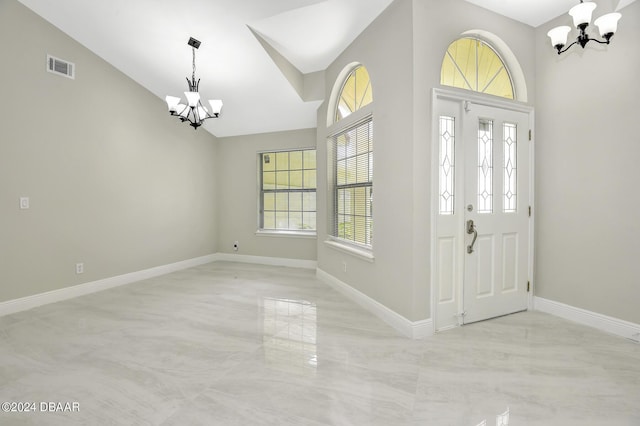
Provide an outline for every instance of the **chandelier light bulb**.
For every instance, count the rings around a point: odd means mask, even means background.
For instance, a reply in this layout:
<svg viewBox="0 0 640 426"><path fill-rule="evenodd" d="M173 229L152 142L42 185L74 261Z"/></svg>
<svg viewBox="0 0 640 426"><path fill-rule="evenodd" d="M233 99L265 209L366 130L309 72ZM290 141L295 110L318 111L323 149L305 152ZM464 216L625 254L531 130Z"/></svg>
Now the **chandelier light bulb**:
<svg viewBox="0 0 640 426"><path fill-rule="evenodd" d="M169 112L177 112L178 106L180 102L180 98L172 96L166 96L165 100L166 100L168 106Z"/></svg>
<svg viewBox="0 0 640 426"><path fill-rule="evenodd" d="M215 115L219 115L221 111L223 104L222 100L209 100L209 101L211 108L211 114Z"/></svg>
<svg viewBox="0 0 640 426"><path fill-rule="evenodd" d="M588 26L591 21L593 11L597 6L594 2L589 2L583 3L581 2L580 4L575 6L570 9L569 13L573 18L574 26L579 29L581 25Z"/></svg>
<svg viewBox="0 0 640 426"><path fill-rule="evenodd" d="M200 94L197 92L190 91L188 92L184 92L185 96L187 99L189 107L197 107L199 102L200 102Z"/></svg>
<svg viewBox="0 0 640 426"><path fill-rule="evenodd" d="M547 33L551 40L551 43L554 48L557 48L557 46L564 47L567 42L568 34L572 29L568 26L560 26L555 28L554 28Z"/></svg>
<svg viewBox="0 0 640 426"><path fill-rule="evenodd" d="M608 39L617 31L617 26L618 22L621 17L621 13L609 13L597 18L594 22L595 25L598 26L600 35Z"/></svg>

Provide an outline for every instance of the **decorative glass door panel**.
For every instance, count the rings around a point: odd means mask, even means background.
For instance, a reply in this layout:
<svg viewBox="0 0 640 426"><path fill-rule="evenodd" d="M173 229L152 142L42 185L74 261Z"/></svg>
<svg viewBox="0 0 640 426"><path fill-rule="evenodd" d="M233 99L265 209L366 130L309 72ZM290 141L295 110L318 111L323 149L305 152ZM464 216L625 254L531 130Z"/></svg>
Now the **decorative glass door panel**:
<svg viewBox="0 0 640 426"><path fill-rule="evenodd" d="M464 210L465 221L473 224L473 235L465 235L468 249L464 257L462 323L469 323L527 309L527 291L529 236L529 226L528 209L522 204L528 201L528 183L527 178L528 150L522 147L527 142L525 130L528 126L528 114L478 105L474 105L465 115L463 129L464 135L462 144L465 151L465 182L464 197L468 208Z"/></svg>

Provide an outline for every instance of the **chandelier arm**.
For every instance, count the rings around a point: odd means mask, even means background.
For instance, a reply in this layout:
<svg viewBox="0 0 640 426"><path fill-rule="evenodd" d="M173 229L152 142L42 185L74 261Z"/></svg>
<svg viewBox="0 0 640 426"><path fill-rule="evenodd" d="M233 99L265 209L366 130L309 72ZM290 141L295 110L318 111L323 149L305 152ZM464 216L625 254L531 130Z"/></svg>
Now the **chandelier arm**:
<svg viewBox="0 0 640 426"><path fill-rule="evenodd" d="M203 119L203 117L199 117L201 118L201 121L203 121L210 118L214 118L214 116L210 114L208 110L202 105L201 101L199 101L198 104L202 111L205 111L206 115Z"/></svg>
<svg viewBox="0 0 640 426"><path fill-rule="evenodd" d="M610 44L610 40L609 39L601 40L594 38L589 37L584 39L578 38L578 39L567 46L563 48L559 48L558 51L558 55L559 55L569 50L572 46L576 44L580 44L583 48L590 41L594 41L600 44L606 44L606 45Z"/></svg>
<svg viewBox="0 0 640 426"><path fill-rule="evenodd" d="M574 45L579 43L578 39L567 46L563 49L562 48L558 48L558 55L565 52Z"/></svg>
<svg viewBox="0 0 640 426"><path fill-rule="evenodd" d="M183 122L187 120L182 114L189 108L188 105L180 111L171 112L171 115L174 116L178 117Z"/></svg>

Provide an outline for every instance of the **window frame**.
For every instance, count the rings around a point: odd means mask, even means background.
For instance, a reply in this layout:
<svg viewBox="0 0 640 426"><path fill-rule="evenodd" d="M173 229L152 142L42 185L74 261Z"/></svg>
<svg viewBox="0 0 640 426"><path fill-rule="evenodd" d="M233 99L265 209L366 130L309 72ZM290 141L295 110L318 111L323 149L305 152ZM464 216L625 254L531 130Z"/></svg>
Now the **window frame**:
<svg viewBox="0 0 640 426"><path fill-rule="evenodd" d="M331 115L332 123L327 126L327 145L328 153L327 160L328 177L327 200L327 237L325 241L326 245L340 251L354 255L371 262L375 259L373 254L374 246L373 236L369 236L370 244L363 244L356 241L339 237L337 231L338 211L337 204L339 187L337 183L337 154L333 145L336 137L367 122L372 126L375 120L373 114L375 99L343 118L336 120L338 106L347 81L356 70L364 64L354 63L347 67L339 76L334 85L336 90L332 96L333 103L329 106L327 113ZM373 194L374 182L373 175L371 181L360 186L370 187ZM371 163L375 163L375 148L370 150L372 159ZM373 200L371 200L371 218L373 221ZM373 91L369 70L365 68L370 77L369 87Z"/></svg>
<svg viewBox="0 0 640 426"><path fill-rule="evenodd" d="M266 150L262 150L257 153L257 201L258 212L257 217L257 229L255 233L258 236L271 236L284 237L307 238L316 238L317 234L317 147L296 147L294 148L286 148ZM303 157L305 151L314 151L316 154L316 167L313 169L305 169L303 164L302 172L310 170L316 171L316 177L315 188L285 189L270 189L265 191L263 184L263 155L270 154L301 152ZM312 192L316 195L316 209L312 212L316 214L315 229L300 229L282 228L280 229L264 228L264 195L266 192L271 193ZM287 213L290 214L291 210L287 209ZM285 170L291 172L290 167ZM293 170L298 172L298 169Z"/></svg>
<svg viewBox="0 0 640 426"><path fill-rule="evenodd" d="M357 147L352 155L345 153L345 158L338 158L336 150L336 138L347 133L353 132L357 135L361 135L361 132L366 132L371 144L373 139L372 135L373 121L373 117L368 114L364 119L352 124L336 133L330 137L332 146L331 153L331 157L333 184L333 205L331 234L335 241L345 242L361 249L368 249L372 248L373 239L372 235L373 203L373 148L371 145L366 152L357 154ZM356 191L361 188L365 190L364 201L364 216L360 215L354 212L348 214L344 213L341 215L353 217L354 221L358 217L364 218L365 222L365 238L369 240L369 244L360 242L355 239L355 228L353 240L339 235L339 220L340 212L339 203L341 191ZM366 172L369 178L365 181L348 183L350 182L338 183L338 163L341 161L347 162L361 156L368 156ZM367 199L369 199L369 216L367 216ZM369 226L366 225L367 217L370 222ZM363 171L358 169L356 162L356 172Z"/></svg>

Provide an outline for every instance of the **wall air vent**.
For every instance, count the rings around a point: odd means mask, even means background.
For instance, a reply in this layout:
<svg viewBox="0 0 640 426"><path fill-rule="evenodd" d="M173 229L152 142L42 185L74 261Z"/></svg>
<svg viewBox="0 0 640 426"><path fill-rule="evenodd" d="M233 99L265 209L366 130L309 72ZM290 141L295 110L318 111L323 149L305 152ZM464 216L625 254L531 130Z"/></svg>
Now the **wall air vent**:
<svg viewBox="0 0 640 426"><path fill-rule="evenodd" d="M64 76L68 78L75 79L75 64L52 56L47 54L47 70L52 73Z"/></svg>

